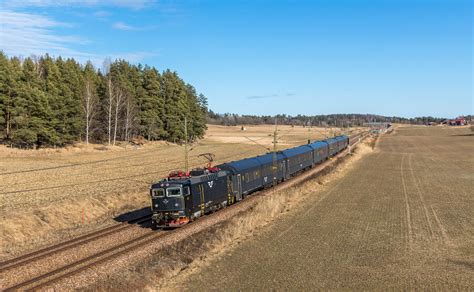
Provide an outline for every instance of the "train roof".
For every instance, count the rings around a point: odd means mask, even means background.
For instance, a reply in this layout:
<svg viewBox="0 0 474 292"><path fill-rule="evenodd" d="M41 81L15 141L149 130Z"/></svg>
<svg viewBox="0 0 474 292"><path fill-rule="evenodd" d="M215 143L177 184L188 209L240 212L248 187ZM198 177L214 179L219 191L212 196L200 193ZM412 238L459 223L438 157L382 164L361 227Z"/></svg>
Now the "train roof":
<svg viewBox="0 0 474 292"><path fill-rule="evenodd" d="M241 160L229 162L217 166L221 169L231 171L235 173L238 173L245 170L255 168L261 166L261 162L255 157L250 157L252 158L246 158Z"/></svg>
<svg viewBox="0 0 474 292"><path fill-rule="evenodd" d="M181 187L184 185L191 185L207 181L214 180L220 177L227 176L227 172L222 170L220 170L216 172L201 174L203 175L185 177L176 179L170 178L172 179L164 179L156 183L152 184L151 188L170 187Z"/></svg>
<svg viewBox="0 0 474 292"><path fill-rule="evenodd" d="M328 144L333 144L338 142L340 140L335 137L332 138L329 138L325 140Z"/></svg>
<svg viewBox="0 0 474 292"><path fill-rule="evenodd" d="M313 149L307 145L303 145L301 146L300 146L288 149L282 151L283 155L284 155L289 158L290 157L295 157L293 156L304 154L308 152L312 152Z"/></svg>
<svg viewBox="0 0 474 292"><path fill-rule="evenodd" d="M339 140L343 140L348 139L348 136L346 135L342 135L334 137Z"/></svg>
<svg viewBox="0 0 474 292"><path fill-rule="evenodd" d="M163 180L159 182L155 183L154 182L151 186L152 189L156 188L171 187L181 187L186 184L189 184L190 180L188 179L183 179L181 180L173 180L167 181L169 180Z"/></svg>
<svg viewBox="0 0 474 292"><path fill-rule="evenodd" d="M322 148L327 147L328 143L325 141L314 141L314 142L307 145L305 146L311 147L314 151L314 149L318 149Z"/></svg>
<svg viewBox="0 0 474 292"><path fill-rule="evenodd" d="M331 138L326 139L327 143L331 144L348 139L348 136L344 135L339 135L341 136L338 136Z"/></svg>
<svg viewBox="0 0 474 292"><path fill-rule="evenodd" d="M219 165L218 167L224 170L228 170L236 173L261 166L266 164L273 163L274 155L272 152L266 154L240 160L226 163ZM276 160L279 161L285 159L285 155L279 150L276 154Z"/></svg>
<svg viewBox="0 0 474 292"><path fill-rule="evenodd" d="M255 157L261 164L262 165L266 164L273 163L274 155L273 153L267 153L269 154L262 155ZM281 153L283 152L277 152L276 155L276 159L277 161L282 160L286 157Z"/></svg>

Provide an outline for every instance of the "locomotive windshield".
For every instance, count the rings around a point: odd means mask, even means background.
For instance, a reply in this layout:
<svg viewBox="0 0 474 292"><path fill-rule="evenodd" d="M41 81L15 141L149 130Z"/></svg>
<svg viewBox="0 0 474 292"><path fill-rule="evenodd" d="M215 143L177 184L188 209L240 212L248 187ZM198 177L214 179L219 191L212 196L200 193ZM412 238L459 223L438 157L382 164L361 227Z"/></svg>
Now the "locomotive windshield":
<svg viewBox="0 0 474 292"><path fill-rule="evenodd" d="M165 196L165 192L164 189L158 188L160 189L153 189L152 193L153 197L157 198L158 197L160 198Z"/></svg>
<svg viewBox="0 0 474 292"><path fill-rule="evenodd" d="M168 197L177 197L182 196L182 189L178 187L169 187L171 188L167 188L166 192Z"/></svg>
<svg viewBox="0 0 474 292"><path fill-rule="evenodd" d="M172 187L165 189L161 188L153 189L152 192L152 196L155 198L164 198L165 196L168 197L179 197L183 195L182 188L178 187Z"/></svg>

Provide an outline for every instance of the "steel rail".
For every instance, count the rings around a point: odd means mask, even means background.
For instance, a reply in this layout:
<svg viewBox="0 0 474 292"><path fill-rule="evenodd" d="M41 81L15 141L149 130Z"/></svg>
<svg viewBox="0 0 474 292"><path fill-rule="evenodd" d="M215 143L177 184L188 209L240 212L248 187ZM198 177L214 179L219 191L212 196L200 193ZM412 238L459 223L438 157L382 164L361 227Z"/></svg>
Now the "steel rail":
<svg viewBox="0 0 474 292"><path fill-rule="evenodd" d="M162 237L168 234L168 232L152 232L140 236L131 240L89 256L82 259L36 277L7 288L3 291L12 291L20 289L25 290L36 290L46 286L48 286L62 279L67 278L84 270L114 258L151 242L158 238ZM26 289L23 288L39 282L40 283ZM86 264L76 269L74 268L83 264ZM66 272L65 275L61 273ZM104 258L99 258L104 256Z"/></svg>
<svg viewBox="0 0 474 292"><path fill-rule="evenodd" d="M29 253L20 256L3 262L0 265L0 272L2 272L26 264L36 261L52 254L61 252L68 249L81 245L114 233L133 227L133 224L139 224L147 221L151 219L151 215L146 215L123 223L107 227L63 242Z"/></svg>

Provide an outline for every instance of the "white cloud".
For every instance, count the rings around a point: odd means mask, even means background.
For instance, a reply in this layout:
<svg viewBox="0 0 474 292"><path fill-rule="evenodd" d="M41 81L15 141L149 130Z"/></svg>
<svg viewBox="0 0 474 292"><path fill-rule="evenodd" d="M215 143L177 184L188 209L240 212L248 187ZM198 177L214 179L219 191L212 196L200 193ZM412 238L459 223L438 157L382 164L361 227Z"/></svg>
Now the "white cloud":
<svg viewBox="0 0 474 292"><path fill-rule="evenodd" d="M142 9L154 5L158 0L5 0L4 7L12 8L19 7L69 7L73 6L80 7L102 7L111 6L128 8L135 9Z"/></svg>
<svg viewBox="0 0 474 292"><path fill-rule="evenodd" d="M120 22L116 22L111 26L116 29L129 31L132 30L137 30L137 28L126 24L123 22L122 22L118 21Z"/></svg>
<svg viewBox="0 0 474 292"><path fill-rule="evenodd" d="M128 52L104 54L89 53L76 49L75 47L90 43L87 39L74 35L56 34L55 28L73 27L67 23L58 22L46 16L30 13L17 12L5 10L0 10L0 17L1 21L0 30L0 49L10 56L21 56L25 57L33 55L43 55L47 53L53 56L71 57L83 63L89 60L96 66L100 66L105 57L125 59L133 63L139 62L146 58L158 55L156 52Z"/></svg>
<svg viewBox="0 0 474 292"><path fill-rule="evenodd" d="M94 12L93 15L94 16L98 18L105 19L111 16L111 13L107 11L101 10Z"/></svg>
<svg viewBox="0 0 474 292"><path fill-rule="evenodd" d="M42 28L58 26L68 26L68 24L63 23L55 21L44 16L39 15L35 15L31 18L32 14L15 12L11 11L0 11L0 18L2 22L2 26L7 25L11 27L33 27Z"/></svg>
<svg viewBox="0 0 474 292"><path fill-rule="evenodd" d="M125 23L121 21L120 21L113 23L112 26L115 29L126 31L139 31L155 29L158 27L156 26L133 26Z"/></svg>
<svg viewBox="0 0 474 292"><path fill-rule="evenodd" d="M0 11L0 17L1 21L0 32L1 47L7 54L18 55L42 54L46 52L61 54L70 53L69 46L73 44L84 44L88 42L87 40L78 36L70 35L58 35L53 33L52 29L58 27L71 27L71 24L59 22L44 16L35 14L9 11Z"/></svg>

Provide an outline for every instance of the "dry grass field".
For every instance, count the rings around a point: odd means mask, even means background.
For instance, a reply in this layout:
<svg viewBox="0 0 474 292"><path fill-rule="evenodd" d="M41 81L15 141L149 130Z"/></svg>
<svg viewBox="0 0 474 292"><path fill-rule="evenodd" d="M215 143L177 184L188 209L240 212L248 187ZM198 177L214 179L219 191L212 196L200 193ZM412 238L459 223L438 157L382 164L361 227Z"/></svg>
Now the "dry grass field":
<svg viewBox="0 0 474 292"><path fill-rule="evenodd" d="M392 133L382 136L375 145L375 149L353 164L343 176L336 177L323 186L310 182L303 186L309 189L304 201L294 206L276 221L254 233L250 239L230 246L209 259L181 273L170 286L164 284L164 288L198 290L309 290L321 289L390 290L474 290L474 154L474 137L468 128L422 127L400 127Z"/></svg>
<svg viewBox="0 0 474 292"><path fill-rule="evenodd" d="M184 147L178 145L161 142L153 142L139 148L129 147L106 147L99 145L88 146L78 145L64 149L28 150L18 150L0 147L0 202L1 218L0 229L2 240L1 258L9 257L17 253L95 229L101 226L114 223L113 217L127 212L147 207L149 201L147 189L150 183L166 176L169 171L183 168ZM268 147L272 147L273 126L246 126L245 132L239 127L214 126L210 125L206 137L193 145L190 154L190 163L193 167L202 165L206 162L196 156L201 153L210 152L215 154L218 163L264 153ZM279 149L305 143L308 136L308 130L301 127L279 126ZM312 128L311 139L319 139L333 133L322 129Z"/></svg>

